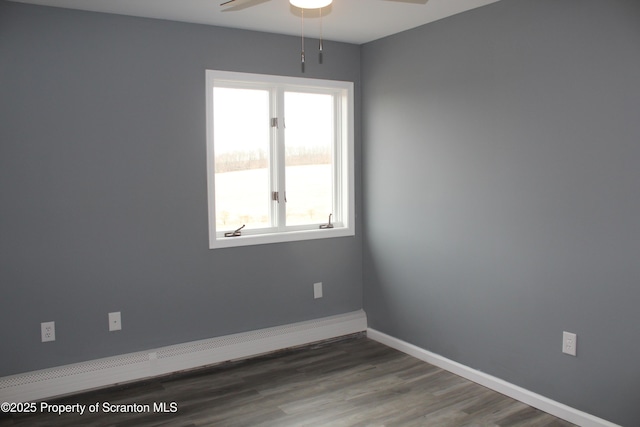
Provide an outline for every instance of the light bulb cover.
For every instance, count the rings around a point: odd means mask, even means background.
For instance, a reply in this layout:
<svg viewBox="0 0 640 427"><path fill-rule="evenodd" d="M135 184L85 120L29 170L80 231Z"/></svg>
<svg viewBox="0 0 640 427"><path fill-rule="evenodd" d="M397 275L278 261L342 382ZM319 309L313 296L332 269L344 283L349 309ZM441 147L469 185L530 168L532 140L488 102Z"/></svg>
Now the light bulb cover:
<svg viewBox="0 0 640 427"><path fill-rule="evenodd" d="M289 0L291 5L299 8L306 9L316 9L325 7L331 4L333 0Z"/></svg>

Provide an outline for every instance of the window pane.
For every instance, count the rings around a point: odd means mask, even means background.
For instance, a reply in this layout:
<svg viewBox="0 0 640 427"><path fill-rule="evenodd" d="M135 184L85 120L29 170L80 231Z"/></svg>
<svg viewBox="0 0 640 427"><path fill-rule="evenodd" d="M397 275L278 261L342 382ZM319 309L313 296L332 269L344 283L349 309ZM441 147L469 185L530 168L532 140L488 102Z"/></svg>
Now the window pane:
<svg viewBox="0 0 640 427"><path fill-rule="evenodd" d="M214 132L215 180L216 230L233 230L244 224L248 228L261 228L271 226L269 196L269 174L268 170L270 129L269 124L269 92L264 90L222 88L216 87L214 91Z"/></svg>
<svg viewBox="0 0 640 427"><path fill-rule="evenodd" d="M285 92L285 116L286 124L285 137L286 195L286 222L288 226L321 223L326 223L330 214L333 213L333 186L332 157L334 141L333 104L333 95L323 94Z"/></svg>

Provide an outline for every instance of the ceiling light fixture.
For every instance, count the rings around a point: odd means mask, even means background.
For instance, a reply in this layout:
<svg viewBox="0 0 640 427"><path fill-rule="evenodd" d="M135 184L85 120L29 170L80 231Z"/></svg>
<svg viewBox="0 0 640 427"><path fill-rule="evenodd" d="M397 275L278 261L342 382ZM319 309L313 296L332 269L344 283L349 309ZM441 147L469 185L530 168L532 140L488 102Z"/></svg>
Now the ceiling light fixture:
<svg viewBox="0 0 640 427"><path fill-rule="evenodd" d="M304 9L316 9L325 7L332 3L332 0L289 0L292 5L299 8Z"/></svg>
<svg viewBox="0 0 640 427"><path fill-rule="evenodd" d="M305 69L304 34L304 14L305 10L318 10L318 15L320 19L319 54L319 63L323 64L323 30L322 26L323 14L322 8L331 5L333 0L289 0L290 5L294 6L300 10L301 18L301 38L302 42L301 57L301 66L303 74ZM271 0L224 0L219 6L227 8L223 11L240 11L269 1ZM401 3L425 5L430 0L384 0L396 3Z"/></svg>
<svg viewBox="0 0 640 427"><path fill-rule="evenodd" d="M322 8L331 4L333 0L289 0L290 4L301 9L301 68L303 73L305 70L305 62L304 39L304 9L318 9L320 16L320 27L319 50L319 61L322 65L323 59L322 21Z"/></svg>

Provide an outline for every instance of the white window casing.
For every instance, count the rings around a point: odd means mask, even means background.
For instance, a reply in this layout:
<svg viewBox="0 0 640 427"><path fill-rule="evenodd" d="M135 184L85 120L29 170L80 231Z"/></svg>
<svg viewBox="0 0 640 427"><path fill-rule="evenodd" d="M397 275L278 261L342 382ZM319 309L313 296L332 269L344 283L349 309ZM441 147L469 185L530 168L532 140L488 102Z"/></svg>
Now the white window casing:
<svg viewBox="0 0 640 427"><path fill-rule="evenodd" d="M209 227L209 245L211 249L283 242L353 236L355 232L354 155L354 90L351 82L206 70L207 164ZM214 136L215 117L214 106L214 92L216 88L245 89L255 89L269 92L269 117L265 117L272 125L269 140L268 167L268 177L265 181L265 197L270 199L270 219L267 225L253 228L248 226L232 237L224 237L243 225L238 222L222 226L216 215L216 143ZM285 139L286 118L284 114L284 103L285 93L320 94L331 94L333 102L333 143L331 160L332 208L320 223L313 222L287 226L286 206ZM319 228L329 220L330 213L332 228ZM272 200L274 191L278 193L278 200ZM243 115L240 109L233 114Z"/></svg>

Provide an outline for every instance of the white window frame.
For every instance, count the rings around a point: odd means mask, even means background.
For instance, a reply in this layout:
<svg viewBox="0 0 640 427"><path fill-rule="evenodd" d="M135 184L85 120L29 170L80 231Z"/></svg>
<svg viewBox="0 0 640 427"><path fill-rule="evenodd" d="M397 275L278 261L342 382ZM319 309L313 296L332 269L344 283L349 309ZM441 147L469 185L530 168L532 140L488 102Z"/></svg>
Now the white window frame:
<svg viewBox="0 0 640 427"><path fill-rule="evenodd" d="M354 91L352 82L279 76L243 73L213 70L206 70L206 101L207 147L208 206L209 214L209 245L211 249L286 242L351 236L355 236L354 145ZM226 229L222 230L216 229L215 188L215 170L213 98L214 86L241 87L275 88L290 91L302 90L306 92L333 93L337 101L335 115L336 125L333 170L337 184L334 199L333 228L323 229L306 226L289 226L285 229L277 228L242 230L242 235L235 237L224 237L225 232L234 231ZM283 140L283 126L279 126L275 138L279 141ZM269 172L284 175L284 168L282 167Z"/></svg>

